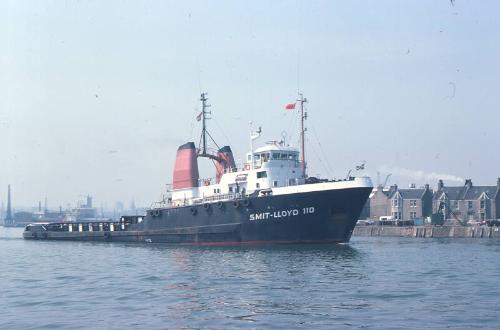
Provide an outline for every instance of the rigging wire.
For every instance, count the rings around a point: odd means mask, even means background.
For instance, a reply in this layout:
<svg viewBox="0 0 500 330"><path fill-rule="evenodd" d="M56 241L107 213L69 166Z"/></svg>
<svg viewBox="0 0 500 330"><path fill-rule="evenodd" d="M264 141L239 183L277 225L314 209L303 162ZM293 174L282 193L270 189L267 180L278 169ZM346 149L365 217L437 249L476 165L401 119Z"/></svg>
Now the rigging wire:
<svg viewBox="0 0 500 330"><path fill-rule="evenodd" d="M217 127L224 137L228 142L228 144L230 140L223 129L219 124L217 120L214 117L213 120Z"/></svg>
<svg viewBox="0 0 500 330"><path fill-rule="evenodd" d="M190 141L194 139L194 128L195 124L196 116L193 116L192 120L191 118L190 129L189 139ZM196 108L193 110L197 113L200 111Z"/></svg>
<svg viewBox="0 0 500 330"><path fill-rule="evenodd" d="M196 61L197 75L199 91L199 95L200 94L202 93L201 80L201 71L200 67L199 60L198 56L196 56Z"/></svg>
<svg viewBox="0 0 500 330"><path fill-rule="evenodd" d="M294 114L295 115L290 116L289 122L287 126L287 131L286 131L288 136L287 137L288 141L293 142L289 144L292 145L297 141L292 140L296 137L295 136L294 134L295 130L294 128L298 126L298 116ZM286 118L287 114L286 112L284 115L283 113L283 118ZM291 111L294 112L296 111ZM292 132L290 133L287 132Z"/></svg>
<svg viewBox="0 0 500 330"><path fill-rule="evenodd" d="M312 150L314 155L315 155L325 171L330 178L331 176L331 172L324 162L323 161L320 154L318 153L316 149L312 143L310 143L309 146L310 146L309 150Z"/></svg>
<svg viewBox="0 0 500 330"><path fill-rule="evenodd" d="M314 136L319 147L321 153L322 153L325 160L327 167L328 165L329 171L327 172L331 173L329 175L334 172L332 167L328 159L327 153L324 150L319 138L318 139L317 133L315 127L312 122L311 123L310 127L312 128L313 136Z"/></svg>

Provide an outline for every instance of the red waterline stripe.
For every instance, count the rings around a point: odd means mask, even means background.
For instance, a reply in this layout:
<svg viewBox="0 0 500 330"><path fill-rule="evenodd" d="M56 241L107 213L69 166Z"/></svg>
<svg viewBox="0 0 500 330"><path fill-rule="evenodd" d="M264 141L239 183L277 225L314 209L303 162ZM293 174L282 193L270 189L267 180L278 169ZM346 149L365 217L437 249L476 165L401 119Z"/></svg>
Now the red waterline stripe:
<svg viewBox="0 0 500 330"><path fill-rule="evenodd" d="M179 243L182 245L254 245L277 244L311 244L315 243L319 244L324 243L343 243L343 241L337 240L304 240L300 241L294 240L287 241L279 240L272 240L268 241L245 241L237 242L239 241L223 242L201 242Z"/></svg>

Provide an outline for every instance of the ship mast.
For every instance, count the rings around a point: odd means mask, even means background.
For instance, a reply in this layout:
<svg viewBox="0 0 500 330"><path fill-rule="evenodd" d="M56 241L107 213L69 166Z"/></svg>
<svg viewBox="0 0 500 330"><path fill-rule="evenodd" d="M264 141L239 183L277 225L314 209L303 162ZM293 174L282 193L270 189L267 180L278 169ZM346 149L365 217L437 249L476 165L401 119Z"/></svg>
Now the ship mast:
<svg viewBox="0 0 500 330"><path fill-rule="evenodd" d="M302 177L306 179L306 170L305 149L305 131L307 130L305 127L305 123L304 123L307 118L307 113L304 109L304 103L307 103L307 98L304 98L302 93L299 93L299 97L297 100L300 104L300 114L301 118L300 133L300 142L301 154L300 156Z"/></svg>
<svg viewBox="0 0 500 330"><path fill-rule="evenodd" d="M206 91L205 93L201 93L200 100L202 103L202 112L200 113L201 117L202 125L202 131L200 139L200 144L198 152L198 157L203 157L215 160L220 162L224 162L225 160L215 155L208 152L207 145L207 136L219 149L219 147L208 131L207 128L207 120L212 119L207 115L211 115L211 111L207 110L212 106L207 103L208 99Z"/></svg>
<svg viewBox="0 0 500 330"><path fill-rule="evenodd" d="M207 116L209 114L211 114L211 112L207 110L210 106L207 102L208 98L207 97L207 93L201 93L201 95L200 99L202 103L202 131L201 135L202 141L201 152L198 156L203 156L207 155L207 141L206 137L208 132L207 133L206 124Z"/></svg>

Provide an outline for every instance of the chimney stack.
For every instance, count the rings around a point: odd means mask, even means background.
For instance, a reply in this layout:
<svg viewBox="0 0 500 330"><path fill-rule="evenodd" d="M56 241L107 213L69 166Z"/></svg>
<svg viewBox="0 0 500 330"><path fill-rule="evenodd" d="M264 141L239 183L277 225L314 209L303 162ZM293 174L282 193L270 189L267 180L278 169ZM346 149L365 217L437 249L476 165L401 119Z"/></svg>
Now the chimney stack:
<svg viewBox="0 0 500 330"><path fill-rule="evenodd" d="M440 179L438 182L438 191L442 190L444 186L443 180Z"/></svg>
<svg viewBox="0 0 500 330"><path fill-rule="evenodd" d="M465 182L465 187L466 185L469 189L470 188L472 187L472 183L471 179L466 179Z"/></svg>
<svg viewBox="0 0 500 330"><path fill-rule="evenodd" d="M500 188L500 177L498 177L497 182L497 187Z"/></svg>

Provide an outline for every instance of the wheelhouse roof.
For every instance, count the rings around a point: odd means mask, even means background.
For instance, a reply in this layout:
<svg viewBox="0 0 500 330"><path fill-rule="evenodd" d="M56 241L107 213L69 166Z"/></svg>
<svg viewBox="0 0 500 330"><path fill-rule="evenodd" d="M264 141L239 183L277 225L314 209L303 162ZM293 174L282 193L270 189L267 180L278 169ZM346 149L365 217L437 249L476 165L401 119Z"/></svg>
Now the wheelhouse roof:
<svg viewBox="0 0 500 330"><path fill-rule="evenodd" d="M291 147L283 146L272 144L268 145L266 145L258 148L254 150L254 153L260 153L270 151L275 151L293 153L298 153L298 150L295 148Z"/></svg>

